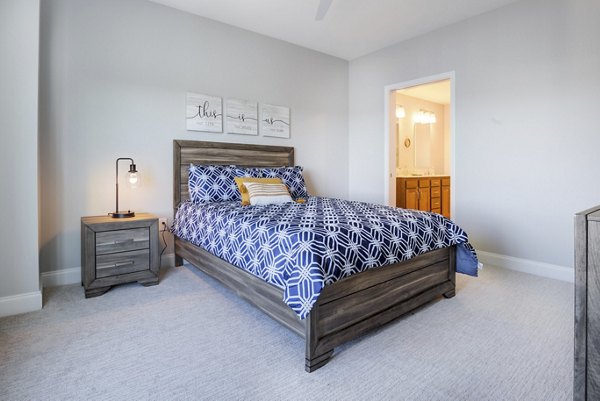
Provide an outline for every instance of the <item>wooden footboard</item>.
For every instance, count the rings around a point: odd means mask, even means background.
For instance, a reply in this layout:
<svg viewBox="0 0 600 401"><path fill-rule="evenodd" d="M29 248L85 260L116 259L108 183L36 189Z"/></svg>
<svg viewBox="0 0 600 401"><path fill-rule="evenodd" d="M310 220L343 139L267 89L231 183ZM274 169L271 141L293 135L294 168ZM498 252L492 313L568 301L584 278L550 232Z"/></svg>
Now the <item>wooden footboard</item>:
<svg viewBox="0 0 600 401"><path fill-rule="evenodd" d="M455 284L455 247L432 251L405 262L371 270L355 275L325 287L307 318L302 321L283 301L283 290L231 264L184 240L175 237L175 250L177 260L183 258L208 275L216 279L246 300L306 340L305 359L305 370L311 372L326 364L332 355L335 347L372 329L380 326L442 295L449 297L454 296Z"/></svg>
<svg viewBox="0 0 600 401"><path fill-rule="evenodd" d="M306 370L311 372L325 364L331 355L334 347L359 336L396 318L442 295L449 297L454 296L455 286L455 246L433 251L403 263L373 269L347 278L324 288L316 304L311 311L306 333Z"/></svg>

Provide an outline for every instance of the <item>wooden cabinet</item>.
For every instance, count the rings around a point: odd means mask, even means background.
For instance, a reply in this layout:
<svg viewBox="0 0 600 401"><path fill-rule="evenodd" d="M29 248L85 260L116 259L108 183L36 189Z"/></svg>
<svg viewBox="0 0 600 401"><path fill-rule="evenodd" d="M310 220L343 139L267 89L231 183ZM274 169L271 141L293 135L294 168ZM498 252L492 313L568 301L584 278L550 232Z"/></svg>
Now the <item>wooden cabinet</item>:
<svg viewBox="0 0 600 401"><path fill-rule="evenodd" d="M436 177L430 179L431 191L431 199L429 211L436 213L441 214L441 178Z"/></svg>
<svg viewBox="0 0 600 401"><path fill-rule="evenodd" d="M595 400L600 400L600 206L576 214L575 219L575 321L574 376L574 401Z"/></svg>
<svg viewBox="0 0 600 401"><path fill-rule="evenodd" d="M418 210L430 211L431 205L431 191L430 184L429 180L418 180Z"/></svg>
<svg viewBox="0 0 600 401"><path fill-rule="evenodd" d="M450 219L451 211L451 206L450 177L446 177L441 179L441 214Z"/></svg>
<svg viewBox="0 0 600 401"><path fill-rule="evenodd" d="M396 206L398 207L432 212L441 214L450 219L450 177L446 176L436 176L434 177L398 177L396 184Z"/></svg>
<svg viewBox="0 0 600 401"><path fill-rule="evenodd" d="M81 218L82 264L82 282L85 289L86 298L102 295L114 285L132 282L137 282L146 286L158 284L159 261L158 246L158 220L154 215L140 213L132 218L116 219L108 216L86 217Z"/></svg>
<svg viewBox="0 0 600 401"><path fill-rule="evenodd" d="M404 186L403 190L401 191L402 197L402 201L406 208L413 209L419 209L419 194L418 183L417 179L412 181L407 181ZM399 193L397 189L397 204L398 202L398 195Z"/></svg>

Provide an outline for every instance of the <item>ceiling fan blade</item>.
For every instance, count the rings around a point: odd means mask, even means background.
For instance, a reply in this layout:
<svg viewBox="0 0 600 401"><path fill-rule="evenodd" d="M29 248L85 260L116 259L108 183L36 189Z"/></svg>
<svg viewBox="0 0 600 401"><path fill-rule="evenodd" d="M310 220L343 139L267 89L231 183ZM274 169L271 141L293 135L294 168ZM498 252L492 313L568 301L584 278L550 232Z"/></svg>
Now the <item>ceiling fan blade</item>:
<svg viewBox="0 0 600 401"><path fill-rule="evenodd" d="M327 13L333 0L320 0L320 1L315 18L316 21L319 21L323 19Z"/></svg>

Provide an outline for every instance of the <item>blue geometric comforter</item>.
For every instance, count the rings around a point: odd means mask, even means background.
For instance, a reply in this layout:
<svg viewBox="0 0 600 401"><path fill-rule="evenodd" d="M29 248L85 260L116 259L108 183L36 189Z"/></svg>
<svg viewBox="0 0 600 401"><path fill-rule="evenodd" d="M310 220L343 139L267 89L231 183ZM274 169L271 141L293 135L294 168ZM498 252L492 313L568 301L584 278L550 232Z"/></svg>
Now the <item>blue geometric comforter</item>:
<svg viewBox="0 0 600 401"><path fill-rule="evenodd" d="M307 316L324 286L368 269L401 262L432 250L457 245L457 271L477 276L477 257L464 231L450 220L441 215L360 202L310 196L305 204L289 203L281 205L243 206L238 202L225 202L202 204L183 202L178 209L172 231L178 237L188 241L284 290L284 300L302 319Z"/></svg>

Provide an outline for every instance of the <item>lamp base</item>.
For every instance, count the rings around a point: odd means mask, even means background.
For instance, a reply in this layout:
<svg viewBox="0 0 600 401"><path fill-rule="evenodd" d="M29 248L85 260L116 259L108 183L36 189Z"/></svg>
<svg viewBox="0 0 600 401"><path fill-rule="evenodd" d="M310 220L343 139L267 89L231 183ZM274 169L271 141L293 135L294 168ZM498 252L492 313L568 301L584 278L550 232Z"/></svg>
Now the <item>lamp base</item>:
<svg viewBox="0 0 600 401"><path fill-rule="evenodd" d="M135 213L131 211L127 210L129 211L119 211L111 213L108 214L113 218L128 218L135 217Z"/></svg>

